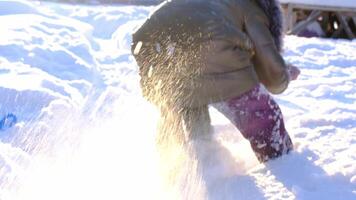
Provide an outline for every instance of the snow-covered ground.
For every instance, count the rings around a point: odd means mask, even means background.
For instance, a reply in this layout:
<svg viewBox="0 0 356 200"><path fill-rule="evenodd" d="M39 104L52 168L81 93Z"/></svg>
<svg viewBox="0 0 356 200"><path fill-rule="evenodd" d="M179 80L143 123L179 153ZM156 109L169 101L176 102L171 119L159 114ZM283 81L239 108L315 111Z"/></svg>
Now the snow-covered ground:
<svg viewBox="0 0 356 200"><path fill-rule="evenodd" d="M158 161L154 143L155 125L158 113L140 96L138 70L130 51L131 31L146 18L153 7L123 6L109 7L75 6L14 0L0 0L0 200L88 199L291 199L313 200L318 199L356 199L356 41L316 39L308 39L289 36L285 39L285 59L301 68L302 73L298 81L292 82L289 88L283 95L275 96L284 114L287 128L297 148L289 155L263 165L258 163L247 143L225 118L215 110L211 109L217 142L198 142L198 158L209 164L202 166L205 175L201 177L194 173L194 161L184 165L186 170L177 191L168 189L159 177L163 170Z"/></svg>

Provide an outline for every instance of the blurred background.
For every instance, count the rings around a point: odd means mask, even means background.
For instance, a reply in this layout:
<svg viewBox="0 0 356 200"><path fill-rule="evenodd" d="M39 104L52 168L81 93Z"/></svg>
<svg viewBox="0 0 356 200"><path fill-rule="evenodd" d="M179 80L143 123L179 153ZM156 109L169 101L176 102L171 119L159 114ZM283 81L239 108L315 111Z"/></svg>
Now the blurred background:
<svg viewBox="0 0 356 200"><path fill-rule="evenodd" d="M356 3L354 2L352 6L348 5L354 0L343 0L339 1L331 0L327 1L319 0L310 1L304 0L280 0L283 9L285 24L285 33L306 37L340 38L350 39L354 39L356 35ZM61 3L74 4L99 5L132 4L130 5L157 5L164 0L40 0L43 1L56 2Z"/></svg>

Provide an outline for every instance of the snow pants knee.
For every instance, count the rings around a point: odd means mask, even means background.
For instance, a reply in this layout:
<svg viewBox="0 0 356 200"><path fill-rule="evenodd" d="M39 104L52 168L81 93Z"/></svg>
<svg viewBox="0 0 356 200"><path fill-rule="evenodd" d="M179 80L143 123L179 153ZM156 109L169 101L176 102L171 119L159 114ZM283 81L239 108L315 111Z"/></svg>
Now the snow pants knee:
<svg viewBox="0 0 356 200"><path fill-rule="evenodd" d="M292 142L285 128L282 114L280 108L270 95L262 86L258 85L251 90L237 97L221 102L214 104L213 106L227 117L239 130L244 137L248 139L255 154L260 162L265 162L269 160L280 156L289 152L293 147Z"/></svg>

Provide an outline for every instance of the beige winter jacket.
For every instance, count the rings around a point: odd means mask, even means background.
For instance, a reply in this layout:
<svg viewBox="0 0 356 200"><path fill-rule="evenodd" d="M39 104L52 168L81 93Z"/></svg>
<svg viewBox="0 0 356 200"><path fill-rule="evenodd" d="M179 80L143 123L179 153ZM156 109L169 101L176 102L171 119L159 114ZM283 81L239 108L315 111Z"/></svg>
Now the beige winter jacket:
<svg viewBox="0 0 356 200"><path fill-rule="evenodd" d="M260 82L272 93L277 94L282 92L288 87L289 79L285 62L281 56L270 29L271 23L264 10L259 6L255 0L172 0L161 5L133 35L132 51L140 68L141 82L143 93L149 100L156 104L167 104L180 107L196 107L229 99L240 95L252 88Z"/></svg>

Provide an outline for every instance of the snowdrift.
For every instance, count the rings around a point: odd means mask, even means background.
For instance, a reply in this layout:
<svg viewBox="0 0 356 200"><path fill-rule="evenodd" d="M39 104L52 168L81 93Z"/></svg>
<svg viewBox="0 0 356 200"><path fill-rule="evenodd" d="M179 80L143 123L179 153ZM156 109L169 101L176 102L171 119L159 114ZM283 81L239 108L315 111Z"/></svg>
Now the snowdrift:
<svg viewBox="0 0 356 200"><path fill-rule="evenodd" d="M215 110L210 109L216 134L216 141L205 142L195 141L200 155L186 165L184 177L175 190L171 190L159 181L160 167L157 161L154 139L157 114L154 108L141 97L137 67L130 53L131 33L148 15L155 8L135 6L76 6L15 0L0 0L0 199L8 200L19 199L70 199L188 199L192 197L206 199L300 199L304 200L325 199L355 199L356 193L356 41L315 39L308 39L291 36L286 37L284 56L286 60L301 68L302 72L299 80L292 82L289 88L283 95L275 96L284 114L287 128L296 146L296 150L289 155L263 165L257 163L247 143L230 123ZM197 160L202 162L203 176L194 173L194 164ZM10 114L16 116L16 121L3 121Z"/></svg>

